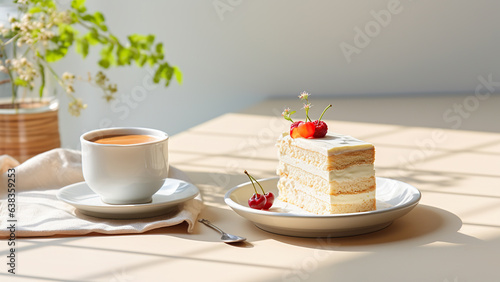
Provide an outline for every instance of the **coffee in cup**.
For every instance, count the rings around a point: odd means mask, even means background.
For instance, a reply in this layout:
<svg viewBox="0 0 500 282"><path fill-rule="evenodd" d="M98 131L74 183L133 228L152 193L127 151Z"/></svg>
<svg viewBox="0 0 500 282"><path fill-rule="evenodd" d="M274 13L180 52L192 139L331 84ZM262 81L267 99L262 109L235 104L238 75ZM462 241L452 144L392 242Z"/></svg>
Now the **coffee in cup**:
<svg viewBox="0 0 500 282"><path fill-rule="evenodd" d="M153 196L163 185L168 175L168 135L161 131L147 128L123 127L94 130L83 134L80 138L82 149L82 167L84 179L91 190L100 196L103 202L110 204L138 204L150 202Z"/></svg>
<svg viewBox="0 0 500 282"><path fill-rule="evenodd" d="M152 142L158 140L156 137L149 135L144 135L133 134L129 135L119 135L107 136L99 137L94 140L89 140L92 142L103 144L126 145L140 144L145 143Z"/></svg>

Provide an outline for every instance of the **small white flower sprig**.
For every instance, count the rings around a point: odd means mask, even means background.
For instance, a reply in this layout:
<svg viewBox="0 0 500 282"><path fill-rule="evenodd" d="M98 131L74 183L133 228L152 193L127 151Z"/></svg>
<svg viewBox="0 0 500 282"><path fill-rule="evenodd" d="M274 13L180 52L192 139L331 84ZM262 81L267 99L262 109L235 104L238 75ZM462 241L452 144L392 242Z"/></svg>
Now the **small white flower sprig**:
<svg viewBox="0 0 500 282"><path fill-rule="evenodd" d="M303 105L303 109L305 110L306 114L306 122L308 121L312 121L309 116L308 114L309 110L312 106L312 104L308 101L310 94L304 91L297 97L301 100L306 102ZM294 122L291 118L291 115L295 114L297 112L295 111L290 110L290 108L285 108L283 112L282 113L282 117L283 117L287 120L293 123Z"/></svg>
<svg viewBox="0 0 500 282"><path fill-rule="evenodd" d="M307 102L305 104L304 102L303 109L305 110L306 114L306 123L309 119L309 121L312 121L308 115L309 110L312 106L308 99L310 95L310 94L304 91L298 97L300 100L305 101Z"/></svg>
<svg viewBox="0 0 500 282"><path fill-rule="evenodd" d="M12 83L12 101L15 105L17 101L17 88L22 87L32 90L39 87L39 97L43 96L47 75L52 75L70 98L69 109L70 113L76 116L87 107L80 98L76 98L74 84L76 80L88 82L102 89L106 101L112 100L117 91L117 85L110 82L106 75L100 70L93 78L89 73L87 80L66 71L60 76L51 68L51 63L58 61L66 56L69 49L75 44L77 52L85 59L89 53L90 48L97 45L101 46L99 66L105 69L114 66L125 66L134 63L141 68L147 64L155 70L153 81L157 83L164 82L167 87L174 76L180 85L182 81L182 74L178 67L172 66L165 61L163 43L155 43L155 36L134 34L128 36L126 45L110 32L105 22L104 15L99 12L89 13L85 5L85 0L71 0L71 8L64 10L59 10L56 0L14 0L18 6L20 17L9 17L9 26L0 25L0 71L5 72L9 78L0 83ZM12 46L12 55L8 56L6 48ZM84 32L80 32L76 27L80 27ZM38 80L40 85L35 86Z"/></svg>
<svg viewBox="0 0 500 282"><path fill-rule="evenodd" d="M291 114L292 115L296 113L296 111L292 111L289 107L284 109L281 115L282 115L282 117L289 121L293 123L294 122L291 118Z"/></svg>

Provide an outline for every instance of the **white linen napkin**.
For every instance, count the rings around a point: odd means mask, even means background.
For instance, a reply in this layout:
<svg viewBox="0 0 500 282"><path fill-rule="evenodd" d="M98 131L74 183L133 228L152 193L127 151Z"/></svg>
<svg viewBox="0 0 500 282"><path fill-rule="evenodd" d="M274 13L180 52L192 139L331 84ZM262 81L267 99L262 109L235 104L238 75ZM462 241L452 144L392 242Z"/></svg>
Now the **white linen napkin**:
<svg viewBox="0 0 500 282"><path fill-rule="evenodd" d="M72 206L57 199L56 195L57 189L73 183L83 181L80 151L64 149L55 149L36 156L21 164L9 156L0 156L0 238L10 237L11 232L8 228L11 224L15 224L15 237L28 237L62 235L85 235L93 232L107 234L122 234L141 233L158 228L176 225L186 221L188 225L188 232L192 232L196 219L202 208L203 204L200 195L182 204L177 213L141 219L104 219L83 215ZM15 205L14 218L10 217L11 212L8 199L8 181L14 177L10 176L8 171L13 168L15 177ZM183 180L189 182L188 178L182 171L170 166L169 177Z"/></svg>

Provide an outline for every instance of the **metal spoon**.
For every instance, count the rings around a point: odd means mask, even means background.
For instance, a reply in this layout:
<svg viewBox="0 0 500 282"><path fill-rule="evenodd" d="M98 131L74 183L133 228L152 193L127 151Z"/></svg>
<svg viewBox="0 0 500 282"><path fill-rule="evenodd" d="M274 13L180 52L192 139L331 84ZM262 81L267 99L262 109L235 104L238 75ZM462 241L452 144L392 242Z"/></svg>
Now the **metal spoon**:
<svg viewBox="0 0 500 282"><path fill-rule="evenodd" d="M239 236L226 233L222 230L216 226L212 224L209 220L205 219L199 219L198 221L208 226L221 233L221 240L226 243L233 243L245 241L246 239L245 237L241 237Z"/></svg>

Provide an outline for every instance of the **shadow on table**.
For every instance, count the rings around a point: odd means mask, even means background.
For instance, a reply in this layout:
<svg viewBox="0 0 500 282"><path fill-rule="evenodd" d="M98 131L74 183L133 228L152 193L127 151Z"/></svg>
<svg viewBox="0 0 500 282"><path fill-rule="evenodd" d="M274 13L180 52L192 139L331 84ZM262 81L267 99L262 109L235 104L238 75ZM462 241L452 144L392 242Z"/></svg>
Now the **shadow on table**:
<svg viewBox="0 0 500 282"><path fill-rule="evenodd" d="M462 223L461 219L454 214L439 208L423 205L417 205L410 213L395 221L388 227L379 231L361 235L346 237L301 238L282 236L274 236L275 239L284 243L305 247L329 250L364 251L364 246L371 245L382 245L392 243L396 243L404 241L405 247L412 246L420 246L435 242L445 242L457 244L470 244L480 242L478 239L459 233Z"/></svg>
<svg viewBox="0 0 500 282"><path fill-rule="evenodd" d="M228 220L235 216L234 211L212 207L207 207L204 215L211 221L216 223L226 232L247 237L249 244L240 245L240 247L254 247L253 243L263 240L275 240L287 244L304 247L325 250L360 251L364 251L368 245L397 245L403 242L406 248L426 245L435 242L444 242L461 245L474 244L482 241L478 239L458 232L462 226L462 220L454 214L445 210L425 205L418 205L409 213L401 218L396 220L388 227L379 231L361 235L346 237L325 237L311 238L293 237L270 233L260 229L247 220ZM154 230L146 234L160 234L177 237L189 240L219 242L220 235L216 231L203 229L208 228L197 223L193 233L187 233L185 224Z"/></svg>
<svg viewBox="0 0 500 282"><path fill-rule="evenodd" d="M478 239L459 233L462 225L461 219L453 213L434 207L420 204L409 213L401 218L396 220L388 227L379 231L361 235L346 237L332 237L310 238L293 237L270 233L258 228L246 219L236 220L231 219L238 216L232 210L215 206L207 206L201 214L227 232L247 237L247 244L234 244L233 246L246 248L253 247L253 242L270 239L297 246L327 250L363 251L365 246L391 244L404 241L406 246L420 246L435 242L446 242L456 244L470 244L480 242ZM189 240L215 242L220 242L220 234L201 224L196 224L192 233L187 232L188 227L186 222L176 225L157 229L139 234L128 234L112 235L93 233L83 236L129 236L145 234L150 235L172 236ZM47 239L64 238L68 241L74 240L80 236L52 236Z"/></svg>
<svg viewBox="0 0 500 282"><path fill-rule="evenodd" d="M207 206L202 214L198 218L206 218L220 228L226 232L229 233L242 236L247 238L247 241L239 243L226 244L229 246L243 248L252 248L255 246L251 242L255 240L246 234L253 233L245 231L249 228L256 228L248 221L243 219L238 221L226 220L236 216L232 210L217 208L219 207ZM220 233L202 224L198 223L195 226L192 233L187 233L187 223L184 223L174 226L152 230L144 234L155 235L163 235L176 237L188 240L198 241L213 242L224 244L220 239L221 237ZM264 236L269 233L261 231ZM212 211L217 210L217 213Z"/></svg>

